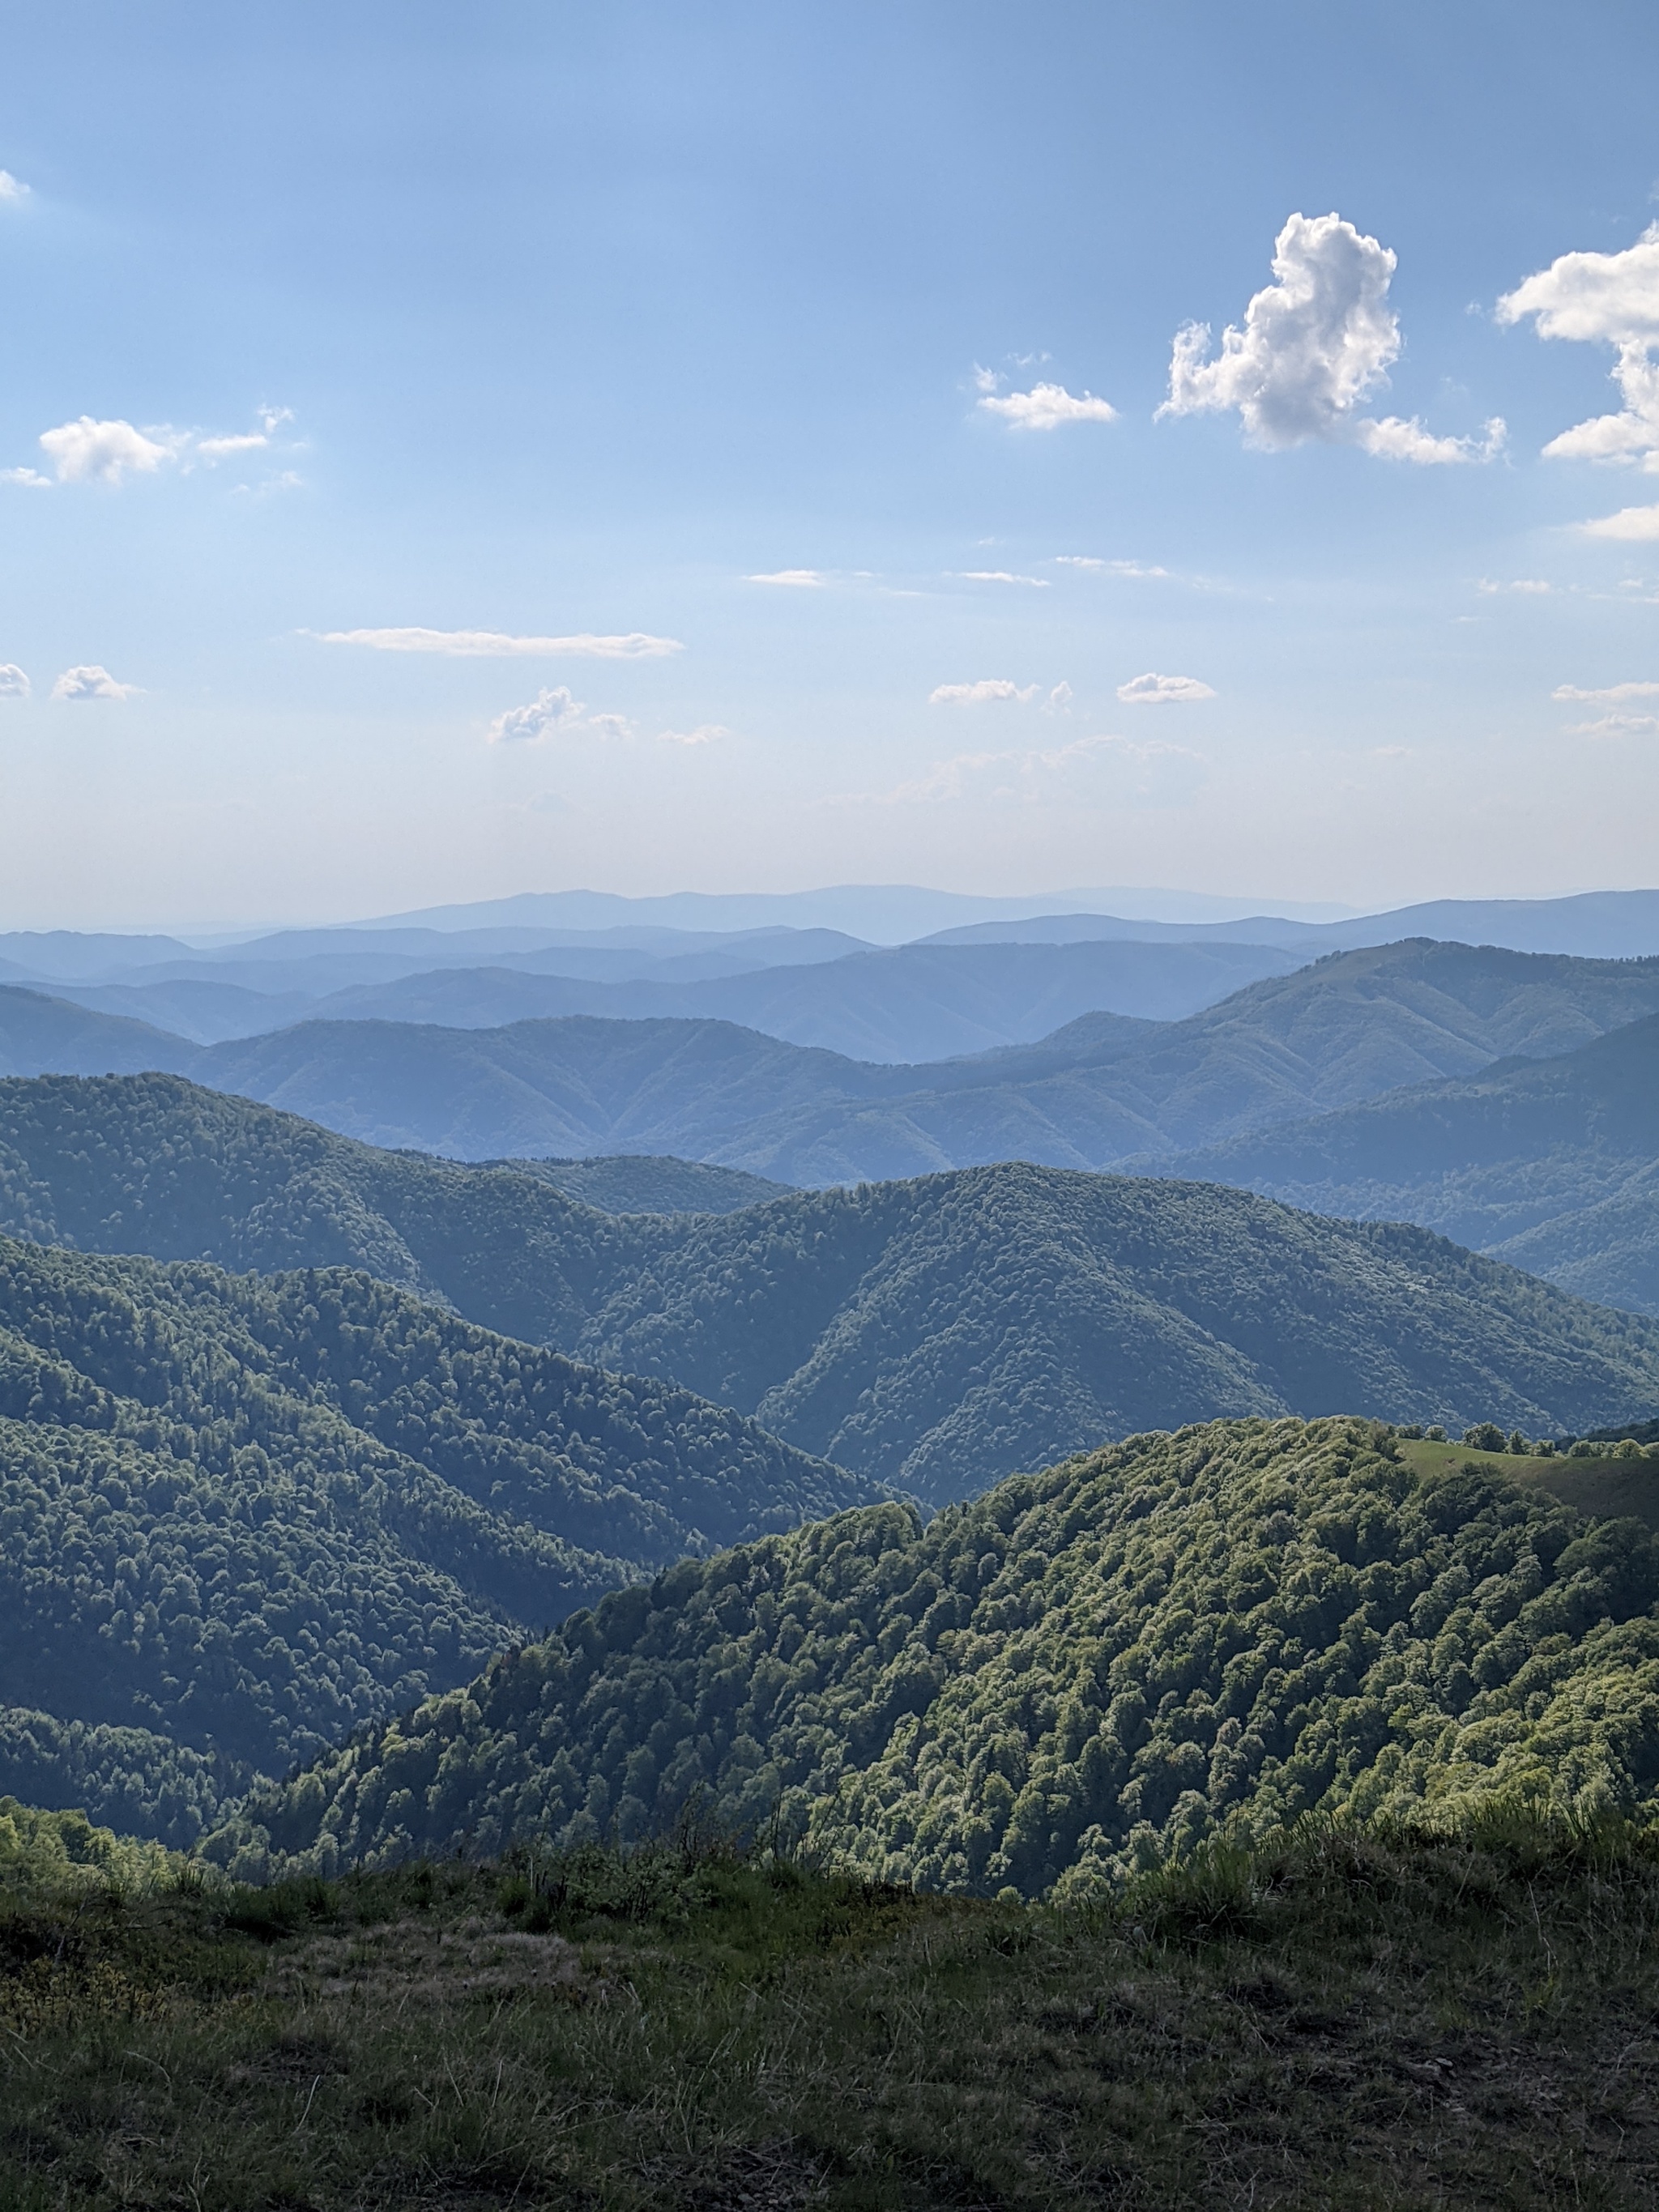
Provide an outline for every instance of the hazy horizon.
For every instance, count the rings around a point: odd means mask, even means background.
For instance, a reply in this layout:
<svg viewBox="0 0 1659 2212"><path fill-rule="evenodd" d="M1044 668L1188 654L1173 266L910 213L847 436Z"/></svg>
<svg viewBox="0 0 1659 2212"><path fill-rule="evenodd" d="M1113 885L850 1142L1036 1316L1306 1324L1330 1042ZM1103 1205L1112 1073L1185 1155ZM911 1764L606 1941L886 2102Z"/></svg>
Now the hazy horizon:
<svg viewBox="0 0 1659 2212"><path fill-rule="evenodd" d="M1659 169L1649 143L1659 64L1652 15L1625 0L1444 10L1404 0L1388 24L1280 0L1257 9L1063 5L1026 24L980 1L827 10L667 5L293 8L269 21L186 3L151 18L100 0L12 10L0 107L0 257L15 342L0 387L0 927L214 930L306 926L585 884L629 896L893 883L1040 899L1083 884L1219 895L1249 908L1381 911L1434 897L1546 897L1644 881L1659 806Z"/></svg>

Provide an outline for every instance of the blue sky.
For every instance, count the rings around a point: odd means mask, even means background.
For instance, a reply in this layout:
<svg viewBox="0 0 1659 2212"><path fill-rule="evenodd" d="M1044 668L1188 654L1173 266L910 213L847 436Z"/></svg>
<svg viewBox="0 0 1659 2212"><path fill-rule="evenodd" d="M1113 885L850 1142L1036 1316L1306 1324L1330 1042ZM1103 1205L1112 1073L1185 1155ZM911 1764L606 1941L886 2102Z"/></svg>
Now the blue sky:
<svg viewBox="0 0 1659 2212"><path fill-rule="evenodd" d="M208 926L332 918L580 884L632 893L902 880L1000 894L1133 883L1370 907L1436 895L1540 894L1659 879L1659 19L1642 5L900 5L287 6L20 4L9 9L0 94L1 470L0 926Z"/></svg>

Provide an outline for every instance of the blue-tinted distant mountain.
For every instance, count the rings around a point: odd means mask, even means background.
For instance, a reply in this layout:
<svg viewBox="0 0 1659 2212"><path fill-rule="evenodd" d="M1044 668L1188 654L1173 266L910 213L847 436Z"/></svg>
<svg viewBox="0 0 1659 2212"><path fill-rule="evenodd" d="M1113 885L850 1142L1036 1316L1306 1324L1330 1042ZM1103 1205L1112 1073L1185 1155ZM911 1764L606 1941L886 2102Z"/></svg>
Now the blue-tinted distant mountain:
<svg viewBox="0 0 1659 2212"><path fill-rule="evenodd" d="M40 981L66 980L113 974L191 955L191 948L180 940L165 936L63 931L20 932L0 933L0 975L7 980Z"/></svg>
<svg viewBox="0 0 1659 2212"><path fill-rule="evenodd" d="M471 1158L640 1152L711 1161L795 1185L880 1180L1013 1158L1095 1170L1139 1157L1160 1159L1417 1083L1468 1078L1505 1054L1546 1059L1659 1010L1659 962L1596 962L1420 942L1343 954L1249 988L1179 1024L1093 1012L1035 1042L924 1066L885 1065L790 1044L722 1021L569 1019L527 1021L482 1030L393 1022L317 1022L204 1049L25 992L0 993L0 1002L27 1006L37 1033L15 1072L175 1067L209 1085L270 1101L366 1140Z"/></svg>
<svg viewBox="0 0 1659 2212"><path fill-rule="evenodd" d="M1416 938L1602 959L1659 956L1659 890L1590 893L1547 900L1443 900L1369 915L1319 922L1275 913L1213 920L1138 921L1093 912L1052 913L1021 920L997 919L939 932L927 941L941 945L1000 942L1064 943L1124 938L1146 941L1246 942L1300 951L1307 957Z"/></svg>
<svg viewBox="0 0 1659 2212"><path fill-rule="evenodd" d="M1413 1088L1179 1158L1168 1171L1241 1185L1325 1213L1415 1221L1601 1302L1659 1315L1659 1017L1646 1018L1556 1059L1497 1062L1472 1080Z"/></svg>
<svg viewBox="0 0 1659 2212"><path fill-rule="evenodd" d="M94 1011L40 990L0 985L0 1076L31 1076L45 1073L90 1074L185 1068L195 1057L195 1048L187 1040L139 1021Z"/></svg>
<svg viewBox="0 0 1659 2212"><path fill-rule="evenodd" d="M360 923L357 927L467 927L536 925L592 930L636 923L690 929L732 931L775 927L837 928L879 944L902 944L939 930L972 922L1079 911L1146 915L1162 920L1230 920L1270 908L1295 919L1322 921L1350 910L1340 905L1243 900L1210 893L1124 887L1077 890L1024 896L986 896L904 885L841 885L800 892L738 894L676 893L640 898L586 890L523 894L503 899L433 908Z"/></svg>
<svg viewBox="0 0 1659 2212"><path fill-rule="evenodd" d="M444 970L331 997L313 1009L319 1017L434 1022L456 1027L488 1027L517 1020L581 1013L612 1018L724 1018L793 1042L878 1062L933 1061L1036 1040L1085 1012L1102 1011L1159 1021L1178 1020L1264 975L1281 974L1299 963L1297 955L1254 946L1083 943L1055 945L905 946L805 965L777 966L717 981L642 980L608 985L494 969Z"/></svg>

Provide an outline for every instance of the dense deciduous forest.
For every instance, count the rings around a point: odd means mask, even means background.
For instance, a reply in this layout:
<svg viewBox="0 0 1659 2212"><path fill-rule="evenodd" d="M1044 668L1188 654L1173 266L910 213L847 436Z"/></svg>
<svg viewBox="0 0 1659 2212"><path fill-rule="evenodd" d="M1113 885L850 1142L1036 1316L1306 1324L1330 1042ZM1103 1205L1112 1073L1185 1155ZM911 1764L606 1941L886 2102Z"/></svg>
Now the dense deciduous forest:
<svg viewBox="0 0 1659 2212"><path fill-rule="evenodd" d="M1653 1807L1659 1762L1659 1541L1639 1522L1592 1522L1474 1463L1426 1477L1413 1471L1388 1428L1336 1419L1232 1422L1133 1438L939 1515L926 1528L901 1504L878 1506L674 1569L574 1617L544 1644L498 1658L478 1681L325 1757L282 1791L254 1802L212 1847L244 1872L473 1848L649 1833L700 1788L724 1816L782 1826L870 1875L954 1890L1086 1896L1224 1829L1261 1833L1316 1810L1361 1818L1526 1798L1577 1812Z"/></svg>
<svg viewBox="0 0 1659 2212"><path fill-rule="evenodd" d="M720 1218L608 1217L511 1166L477 1168L373 1150L272 1109L155 1077L0 1084L0 1226L46 1240L173 1258L206 1255L233 1268L357 1266L509 1334L553 1344L610 1368L670 1378L748 1413L801 1448L940 1503L1119 1433L1229 1413L1316 1413L1357 1405L1389 1419L1578 1432L1659 1403L1659 1326L1593 1307L1413 1229L1328 1221L1220 1187L1097 1176L1012 1164L877 1186L797 1194Z"/></svg>
<svg viewBox="0 0 1659 2212"><path fill-rule="evenodd" d="M870 1486L792 1450L743 1419L670 1385L617 1376L485 1332L356 1273L318 1271L261 1279L205 1266L96 1259L0 1239L0 1672L11 1711L0 1729L0 1779L18 1796L80 1802L135 1830L185 1838L210 1798L316 1753L349 1729L475 1672L492 1653L581 1601L678 1559L869 1497Z"/></svg>

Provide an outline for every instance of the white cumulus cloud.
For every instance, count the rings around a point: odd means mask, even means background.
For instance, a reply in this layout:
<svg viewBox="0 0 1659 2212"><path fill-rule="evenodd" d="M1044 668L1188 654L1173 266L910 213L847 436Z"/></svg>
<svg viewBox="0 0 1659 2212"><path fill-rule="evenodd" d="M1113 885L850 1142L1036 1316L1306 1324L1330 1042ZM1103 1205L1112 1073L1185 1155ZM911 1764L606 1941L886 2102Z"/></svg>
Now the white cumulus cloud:
<svg viewBox="0 0 1659 2212"><path fill-rule="evenodd" d="M152 473L174 457L175 447L161 438L145 434L124 419L101 421L87 415L42 433L38 442L51 460L59 482L101 482L117 484L129 472Z"/></svg>
<svg viewBox="0 0 1659 2212"><path fill-rule="evenodd" d="M930 693L928 704L974 705L1010 701L1025 702L1035 697L1039 688L1036 684L1022 688L1009 679L984 678L970 683L942 684Z"/></svg>
<svg viewBox="0 0 1659 2212"><path fill-rule="evenodd" d="M118 682L105 667L96 665L74 666L62 672L54 683L51 696L57 701L125 700L137 693L138 686Z"/></svg>
<svg viewBox="0 0 1659 2212"><path fill-rule="evenodd" d="M1497 595L1507 592L1522 595L1538 596L1552 594L1553 587L1548 581L1536 579L1517 579L1507 581L1483 578L1477 580L1476 590L1483 595Z"/></svg>
<svg viewBox="0 0 1659 2212"><path fill-rule="evenodd" d="M517 658L586 657L605 659L657 658L684 650L680 641L642 633L613 635L577 634L562 636L520 635L476 629L442 630L416 626L395 628L361 629L319 634L319 641L358 646L385 652L437 654L453 657Z"/></svg>
<svg viewBox="0 0 1659 2212"><path fill-rule="evenodd" d="M29 187L9 171L0 168L0 204L20 204L30 197Z"/></svg>
<svg viewBox="0 0 1659 2212"><path fill-rule="evenodd" d="M27 466L19 466L0 471L0 481L34 489L50 489L52 485L51 478Z"/></svg>
<svg viewBox="0 0 1659 2212"><path fill-rule="evenodd" d="M1087 392L1075 396L1058 383L1039 382L1027 392L1012 392L1000 397L989 391L976 402L981 410L994 414L1018 430L1051 431L1063 425L1078 422L1109 422L1117 419L1117 410L1107 401Z"/></svg>
<svg viewBox="0 0 1659 2212"><path fill-rule="evenodd" d="M1334 212L1316 219L1293 213L1277 237L1272 266L1275 281L1251 297L1242 326L1228 325L1212 359L1209 325L1190 322L1177 332L1172 349L1169 397L1157 412L1161 417L1237 409L1249 444L1279 451L1311 441L1356 443L1379 457L1426 465L1489 459L1501 448L1504 427L1494 417L1481 441L1437 438L1414 419L1368 420L1357 410L1382 385L1401 349L1399 324L1387 297L1398 257Z"/></svg>
<svg viewBox="0 0 1659 2212"><path fill-rule="evenodd" d="M1590 537L1624 542L1646 542L1659 540L1659 504L1625 507L1609 515L1588 521L1579 526L1582 534Z"/></svg>
<svg viewBox="0 0 1659 2212"><path fill-rule="evenodd" d="M1659 474L1659 224L1656 222L1633 246L1616 253L1570 252L1530 276L1497 303L1498 319L1511 325L1531 316L1540 337L1611 344L1617 352L1612 374L1624 404L1617 412L1591 417L1554 437L1543 448L1546 457L1634 463Z"/></svg>
<svg viewBox="0 0 1659 2212"><path fill-rule="evenodd" d="M1650 714L1609 714L1587 721L1567 726L1568 733L1595 738L1613 738L1659 732L1659 717Z"/></svg>
<svg viewBox="0 0 1659 2212"><path fill-rule="evenodd" d="M1146 672L1117 687L1117 698L1127 704L1158 706L1194 702L1215 697L1213 688L1196 678Z"/></svg>
<svg viewBox="0 0 1659 2212"><path fill-rule="evenodd" d="M1358 441L1364 450L1376 457L1408 462L1419 465L1463 465L1492 460L1503 452L1507 441L1507 427L1502 416L1489 417L1481 439L1433 434L1415 417L1407 419L1392 416L1376 420L1362 420L1356 427Z"/></svg>
<svg viewBox="0 0 1659 2212"><path fill-rule="evenodd" d="M563 686L540 690L535 699L524 705L505 711L490 723L489 735L491 742L538 742L580 722L586 711L584 703L575 700L568 689Z"/></svg>
<svg viewBox="0 0 1659 2212"><path fill-rule="evenodd" d="M763 585L798 588L823 588L827 580L821 572L808 568L790 568L774 572L749 574L744 580Z"/></svg>
<svg viewBox="0 0 1659 2212"><path fill-rule="evenodd" d="M31 686L26 672L15 664L0 664L0 697L25 698L30 695Z"/></svg>

